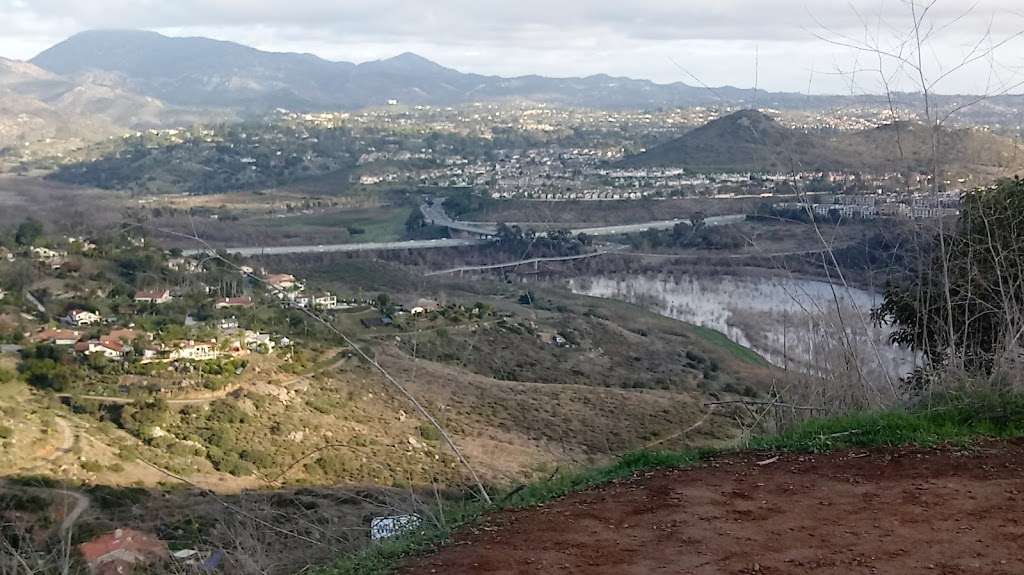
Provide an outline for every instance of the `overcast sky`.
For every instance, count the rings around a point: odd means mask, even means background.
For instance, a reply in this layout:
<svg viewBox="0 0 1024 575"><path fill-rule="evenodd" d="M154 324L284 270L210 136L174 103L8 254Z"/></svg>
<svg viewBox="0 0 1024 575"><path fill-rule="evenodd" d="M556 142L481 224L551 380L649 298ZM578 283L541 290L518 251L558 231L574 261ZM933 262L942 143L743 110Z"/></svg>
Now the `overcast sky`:
<svg viewBox="0 0 1024 575"><path fill-rule="evenodd" d="M143 28L171 35L200 35L243 43L267 50L311 52L328 59L360 62L412 51L458 70L509 76L533 73L554 76L577 76L600 73L694 84L753 86L756 67L759 87L772 90L824 93L879 92L878 74L865 69L878 68L877 58L827 43L819 36L864 41L866 27L889 47L912 26L909 1L924 4L925 0L287 0L0 0L0 56L24 60L77 31L98 28ZM927 22L935 27L924 59L930 77L939 76L938 63L959 61L991 29L988 42L993 44L1024 30L1024 1L1014 0L937 0ZM977 93L1024 80L1024 41L1018 38L998 51L995 60L984 58L939 84L940 92ZM899 87L910 88L909 79L896 75Z"/></svg>

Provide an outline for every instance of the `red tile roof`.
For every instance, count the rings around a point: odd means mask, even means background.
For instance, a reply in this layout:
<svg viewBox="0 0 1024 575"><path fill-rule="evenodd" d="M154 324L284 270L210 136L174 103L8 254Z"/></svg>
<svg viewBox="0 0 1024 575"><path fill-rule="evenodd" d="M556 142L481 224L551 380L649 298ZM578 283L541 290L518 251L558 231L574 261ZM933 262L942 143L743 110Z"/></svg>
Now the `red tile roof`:
<svg viewBox="0 0 1024 575"><path fill-rule="evenodd" d="M167 559L169 551L165 543L153 536L133 529L118 529L78 546L78 550L92 573L99 575L122 572L120 568L126 565L148 564Z"/></svg>

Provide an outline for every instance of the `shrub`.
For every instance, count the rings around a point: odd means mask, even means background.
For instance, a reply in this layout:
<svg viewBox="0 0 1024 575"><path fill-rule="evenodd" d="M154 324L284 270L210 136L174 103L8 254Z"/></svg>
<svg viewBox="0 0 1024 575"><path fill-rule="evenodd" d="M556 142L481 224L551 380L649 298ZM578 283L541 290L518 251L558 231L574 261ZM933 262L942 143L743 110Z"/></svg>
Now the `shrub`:
<svg viewBox="0 0 1024 575"><path fill-rule="evenodd" d="M418 428L419 433L422 438L429 441L440 441L442 438L441 434L437 428L428 422L421 423Z"/></svg>
<svg viewBox="0 0 1024 575"><path fill-rule="evenodd" d="M0 510L9 510L27 512L37 512L45 509L50 506L50 501L41 495L14 493L0 493Z"/></svg>
<svg viewBox="0 0 1024 575"><path fill-rule="evenodd" d="M100 473L105 471L106 467L102 464L98 462L89 460L90 461L84 461L80 464L83 470L90 473Z"/></svg>

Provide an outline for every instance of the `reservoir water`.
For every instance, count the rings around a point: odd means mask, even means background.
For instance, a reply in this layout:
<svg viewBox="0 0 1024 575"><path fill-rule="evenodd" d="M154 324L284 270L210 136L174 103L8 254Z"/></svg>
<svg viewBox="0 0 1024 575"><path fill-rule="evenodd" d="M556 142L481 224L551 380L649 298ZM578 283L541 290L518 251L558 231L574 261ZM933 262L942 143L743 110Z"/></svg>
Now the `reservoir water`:
<svg viewBox="0 0 1024 575"><path fill-rule="evenodd" d="M813 280L785 277L669 275L612 275L570 279L569 286L575 293L620 300L640 305L663 315L719 331L737 343L752 349L777 366L812 373L835 369L837 362L857 361L865 375L880 376L882 370L895 379L906 374L915 367L915 353L891 345L888 341L890 329L873 325L869 311L880 303L881 294Z"/></svg>

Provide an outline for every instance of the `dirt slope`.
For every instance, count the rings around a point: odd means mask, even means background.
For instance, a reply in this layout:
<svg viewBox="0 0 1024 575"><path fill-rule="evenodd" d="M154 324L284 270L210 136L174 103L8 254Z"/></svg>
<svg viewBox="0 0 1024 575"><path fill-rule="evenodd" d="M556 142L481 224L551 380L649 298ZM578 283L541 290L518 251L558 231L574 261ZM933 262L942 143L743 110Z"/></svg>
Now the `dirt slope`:
<svg viewBox="0 0 1024 575"><path fill-rule="evenodd" d="M855 574L860 573L1007 574L1024 572L1024 474L1024 441L992 444L967 452L950 448L938 450L907 449L873 452L848 452L818 456L785 455L772 464L757 465L769 456L758 454L720 458L689 470L654 473L563 499L543 507L493 516L435 555L408 563L403 574L440 573L538 574L542 573L619 574L681 573L706 574Z"/></svg>

